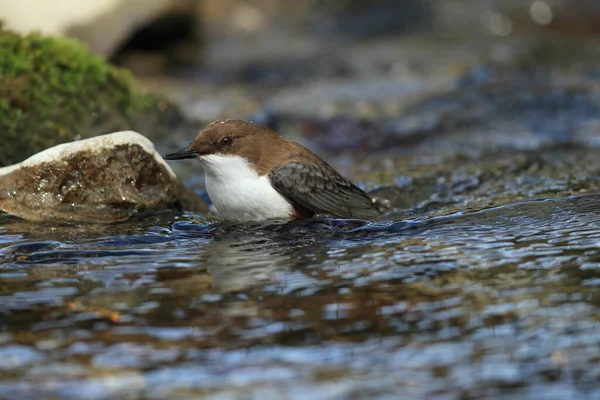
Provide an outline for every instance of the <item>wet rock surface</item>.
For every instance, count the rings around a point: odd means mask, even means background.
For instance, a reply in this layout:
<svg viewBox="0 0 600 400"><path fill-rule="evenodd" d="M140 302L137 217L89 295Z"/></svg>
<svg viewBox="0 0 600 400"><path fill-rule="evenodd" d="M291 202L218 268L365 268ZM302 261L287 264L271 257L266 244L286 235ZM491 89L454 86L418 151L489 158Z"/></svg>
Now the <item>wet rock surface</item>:
<svg viewBox="0 0 600 400"><path fill-rule="evenodd" d="M207 210L202 201L179 182L174 173L156 152L151 142L136 132L128 131L110 134L57 146L35 155L19 164L0 169L0 209L25 219L34 221L110 223L124 221L143 214L161 211L186 209L200 211Z"/></svg>

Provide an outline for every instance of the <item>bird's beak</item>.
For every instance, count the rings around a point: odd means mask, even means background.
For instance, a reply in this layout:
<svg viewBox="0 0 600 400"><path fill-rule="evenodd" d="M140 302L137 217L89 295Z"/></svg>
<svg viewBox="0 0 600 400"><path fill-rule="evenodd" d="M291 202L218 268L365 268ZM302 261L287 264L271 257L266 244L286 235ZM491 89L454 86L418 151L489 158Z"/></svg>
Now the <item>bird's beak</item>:
<svg viewBox="0 0 600 400"><path fill-rule="evenodd" d="M197 158L199 154L194 150L190 149L189 146L185 148L184 148L172 153L170 153L163 155L163 159L168 160L173 160L188 159Z"/></svg>

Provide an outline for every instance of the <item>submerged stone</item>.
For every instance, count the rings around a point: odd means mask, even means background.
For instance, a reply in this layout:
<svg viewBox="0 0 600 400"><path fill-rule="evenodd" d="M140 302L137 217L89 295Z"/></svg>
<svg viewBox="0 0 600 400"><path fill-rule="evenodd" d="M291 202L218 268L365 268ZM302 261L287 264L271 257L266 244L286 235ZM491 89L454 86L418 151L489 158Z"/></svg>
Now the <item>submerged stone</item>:
<svg viewBox="0 0 600 400"><path fill-rule="evenodd" d="M147 138L133 131L124 131L59 145L37 154L18 164L0 169L0 209L19 217L34 221L71 221L97 223L109 223L123 221L147 212L173 210L207 211L207 207L197 195L187 189L179 182L174 173L155 150L153 145Z"/></svg>

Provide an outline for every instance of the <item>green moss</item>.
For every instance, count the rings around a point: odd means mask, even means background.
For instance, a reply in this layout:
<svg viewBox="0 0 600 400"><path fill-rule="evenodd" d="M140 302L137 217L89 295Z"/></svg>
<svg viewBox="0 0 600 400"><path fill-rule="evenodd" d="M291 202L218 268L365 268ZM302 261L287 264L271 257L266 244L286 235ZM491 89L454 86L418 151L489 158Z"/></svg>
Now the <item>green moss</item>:
<svg viewBox="0 0 600 400"><path fill-rule="evenodd" d="M151 119L156 123L156 115L162 113L157 106L162 102L157 97L138 93L134 88L132 77L128 71L112 66L99 57L93 56L82 43L70 39L44 36L34 33L23 36L7 30L0 24L0 134L0 166L18 162L35 153L57 144L123 129L140 129L140 124Z"/></svg>

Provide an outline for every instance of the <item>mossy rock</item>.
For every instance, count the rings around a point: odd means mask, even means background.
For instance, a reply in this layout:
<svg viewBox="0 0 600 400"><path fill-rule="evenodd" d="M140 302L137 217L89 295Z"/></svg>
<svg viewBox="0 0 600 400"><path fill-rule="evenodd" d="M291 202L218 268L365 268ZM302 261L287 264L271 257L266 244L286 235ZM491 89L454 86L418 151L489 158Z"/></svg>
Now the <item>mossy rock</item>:
<svg viewBox="0 0 600 400"><path fill-rule="evenodd" d="M86 46L77 41L65 38L47 37L34 33L24 36L5 29L0 21L0 166L13 164L49 147L62 143L125 129L134 129L148 134L148 129L157 129L161 120L172 119L178 112L162 98L140 93L135 90L132 76L128 71L112 66L100 58L90 54Z"/></svg>

